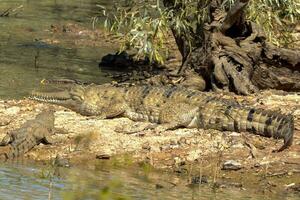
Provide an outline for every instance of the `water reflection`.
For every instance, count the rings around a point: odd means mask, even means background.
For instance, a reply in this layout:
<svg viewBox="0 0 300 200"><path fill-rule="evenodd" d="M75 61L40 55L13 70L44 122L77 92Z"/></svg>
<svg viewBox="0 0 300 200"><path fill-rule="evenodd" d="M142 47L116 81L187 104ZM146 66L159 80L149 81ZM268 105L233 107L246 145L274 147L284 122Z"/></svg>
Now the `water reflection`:
<svg viewBox="0 0 300 200"><path fill-rule="evenodd" d="M4 10L8 8L23 5L23 9L16 16L6 17L0 17L0 69L1 73L0 78L0 98L21 98L38 85L40 80L44 78L50 78L63 77L72 78L99 83L107 82L108 80L98 68L98 64L102 56L114 50L113 49L75 45L71 38L64 34L58 36L62 42L58 44L49 44L41 41L45 39L53 38L53 33L49 31L51 25L55 25L62 26L69 23L76 23L86 27L91 27L91 17L96 15L97 9L96 4L106 2L96 1L68 0L56 1L51 0L35 1L10 0L4 1L0 1L0 11Z"/></svg>
<svg viewBox="0 0 300 200"><path fill-rule="evenodd" d="M100 162L95 165L90 165L82 167L60 168L52 167L48 165L42 165L35 163L21 162L14 161L9 163L0 163L0 199L50 199L80 199L97 199L101 200L106 199L162 199L171 200L176 199L199 200L214 200L221 199L225 200L268 199L282 199L293 200L297 199L297 194L286 193L269 195L271 194L256 193L250 190L237 188L212 189L211 185L204 184L200 186L187 187L187 176L180 177L177 175L171 175L166 173L151 171L146 171L142 168L135 166L125 167L119 168L105 162Z"/></svg>

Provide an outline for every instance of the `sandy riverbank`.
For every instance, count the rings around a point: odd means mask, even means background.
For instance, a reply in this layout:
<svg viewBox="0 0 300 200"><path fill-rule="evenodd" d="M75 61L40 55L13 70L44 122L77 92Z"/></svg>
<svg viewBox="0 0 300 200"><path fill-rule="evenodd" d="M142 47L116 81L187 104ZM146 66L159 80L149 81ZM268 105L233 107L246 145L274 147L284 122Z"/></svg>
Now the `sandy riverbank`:
<svg viewBox="0 0 300 200"><path fill-rule="evenodd" d="M277 186L284 189L289 186L300 184L300 96L295 94L286 95L267 91L260 94L247 97L233 96L227 96L244 103L254 104L260 107L273 109L288 113L293 112L295 119L295 133L293 145L285 151L272 154L272 150L277 149L281 146L283 141L265 138L247 133L223 132L213 130L191 129L180 129L173 131L167 131L163 133L155 133L149 130L130 135L121 132L134 126L139 127L149 125L145 122L134 122L125 118L119 118L102 120L97 118L85 117L59 106L55 106L55 127L61 130L66 134L57 134L53 137L59 141L54 145L39 145L23 157L38 161L52 161L58 154L61 158L69 160L71 164L82 164L88 161L92 162L98 159L121 159L126 157L123 161L137 162L149 164L155 168L180 173L187 173L191 178L191 182L197 182L197 176L208 177L209 182L229 181L235 183L235 187L256 187L264 183L262 189ZM32 118L43 109L47 109L48 105L25 99L17 101L13 100L0 101L0 116L2 123L0 134L1 139L8 132L18 127L27 120Z"/></svg>

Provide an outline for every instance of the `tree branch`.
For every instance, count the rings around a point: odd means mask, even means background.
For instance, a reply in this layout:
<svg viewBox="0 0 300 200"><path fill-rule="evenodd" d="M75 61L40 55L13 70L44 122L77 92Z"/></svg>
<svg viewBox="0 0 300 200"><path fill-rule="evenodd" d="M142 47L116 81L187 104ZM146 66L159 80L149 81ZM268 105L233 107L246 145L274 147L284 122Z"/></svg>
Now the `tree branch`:
<svg viewBox="0 0 300 200"><path fill-rule="evenodd" d="M250 0L237 0L235 4L227 13L227 15L221 27L221 31L223 34L234 25L236 24L240 24L243 20L244 15L243 12L249 1Z"/></svg>

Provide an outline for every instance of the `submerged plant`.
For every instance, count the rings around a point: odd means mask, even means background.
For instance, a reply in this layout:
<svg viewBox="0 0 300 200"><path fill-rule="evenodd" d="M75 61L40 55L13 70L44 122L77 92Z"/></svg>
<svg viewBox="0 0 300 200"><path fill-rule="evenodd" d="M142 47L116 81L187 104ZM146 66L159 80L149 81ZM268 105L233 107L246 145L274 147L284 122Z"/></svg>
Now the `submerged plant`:
<svg viewBox="0 0 300 200"><path fill-rule="evenodd" d="M91 179L87 179L83 180L78 178L79 177L73 176L75 177L71 177L73 183L74 183L71 188L66 191L65 190L62 194L62 198L65 200L87 199L104 200L129 200L130 198L125 195L123 195L118 192L124 186L121 182L116 180L112 180L107 184L103 187L99 188L100 183L96 180Z"/></svg>

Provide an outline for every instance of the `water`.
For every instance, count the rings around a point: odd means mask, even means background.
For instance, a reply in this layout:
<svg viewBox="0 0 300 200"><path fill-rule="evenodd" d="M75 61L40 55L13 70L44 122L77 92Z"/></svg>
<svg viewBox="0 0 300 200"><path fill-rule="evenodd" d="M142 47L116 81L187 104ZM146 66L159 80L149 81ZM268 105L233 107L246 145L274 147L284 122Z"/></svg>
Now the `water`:
<svg viewBox="0 0 300 200"><path fill-rule="evenodd" d="M160 199L171 200L175 199L200 200L204 200L208 199L215 200L219 199L228 200L238 199L240 200L263 199L297 199L297 197L290 194L274 195L270 196L261 194L254 194L249 191L244 191L235 188L214 190L207 185L197 186L193 188L186 186L187 178L182 178L159 172L150 172L137 167L125 168L118 168L109 166L99 162L95 167L87 167L55 168L44 165L30 163L14 162L8 164L0 163L0 199L22 199L37 200L52 199L56 200L83 199L97 199L101 200L106 199ZM176 182L176 178L181 180L178 185L174 185L169 182ZM164 185L158 189L157 184Z"/></svg>
<svg viewBox="0 0 300 200"><path fill-rule="evenodd" d="M112 169L100 164L96 169L86 169L73 167L71 168L51 168L41 165L29 163L21 163L13 162L9 164L0 164L0 199L48 199L49 195L53 199L104 199L105 196L111 199L121 197L125 199L192 199L196 195L194 191L187 187L176 187L170 184L165 188L156 188L156 183L171 178L167 175L163 175L154 172L150 173L145 173L140 167L134 170L122 169ZM206 191L202 197L206 198L208 193ZM159 178L151 178L151 176Z"/></svg>
<svg viewBox="0 0 300 200"><path fill-rule="evenodd" d="M97 48L86 45L75 45L72 39L66 33L54 36L61 42L58 44L49 44L42 41L54 38L53 33L48 29L53 25L60 27L69 23L76 23L82 26L91 27L91 18L97 14L97 9L96 4L106 5L105 0L100 1L90 0L74 0L70 1L64 0L0 0L0 13L11 7L15 8L21 5L23 6L16 16L6 17L0 17L0 94L0 98L23 98L30 91L38 85L40 80L44 78L58 78L63 77L84 80L99 83L107 82L109 79L104 77L103 72L98 68L98 64L101 59L101 57L115 50L108 48Z"/></svg>

